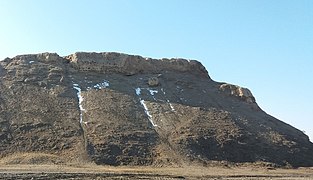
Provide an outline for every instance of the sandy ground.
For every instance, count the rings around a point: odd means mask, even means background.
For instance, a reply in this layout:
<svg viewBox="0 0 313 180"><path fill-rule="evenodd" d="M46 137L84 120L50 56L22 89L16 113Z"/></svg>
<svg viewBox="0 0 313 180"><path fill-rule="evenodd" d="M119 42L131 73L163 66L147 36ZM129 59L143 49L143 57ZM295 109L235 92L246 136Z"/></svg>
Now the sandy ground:
<svg viewBox="0 0 313 180"><path fill-rule="evenodd" d="M117 179L183 179L218 179L237 180L242 179L257 180L261 179L272 180L313 180L313 168L283 169L272 169L248 167L225 168L209 167L208 168L202 167L167 168L141 167L116 167L106 166L86 165L82 166L76 165L6 165L0 165L0 179L43 179Z"/></svg>

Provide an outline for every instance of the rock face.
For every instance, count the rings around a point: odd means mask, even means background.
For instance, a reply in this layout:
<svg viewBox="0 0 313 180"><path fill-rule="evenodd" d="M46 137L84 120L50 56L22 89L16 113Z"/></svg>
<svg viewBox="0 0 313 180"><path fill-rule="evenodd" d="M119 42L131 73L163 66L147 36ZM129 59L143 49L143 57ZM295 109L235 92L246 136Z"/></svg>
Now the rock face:
<svg viewBox="0 0 313 180"><path fill-rule="evenodd" d="M223 84L221 85L220 86L220 90L232 96L238 97L245 101L249 103L255 103L255 99L253 95L252 94L249 89L241 87L236 85L227 84Z"/></svg>
<svg viewBox="0 0 313 180"><path fill-rule="evenodd" d="M261 161L274 163L280 165L305 166L313 166L313 145L305 134L297 129L267 114L259 108L252 94L248 89L233 85L215 82L208 75L207 71L198 61L179 59L154 59L118 53L86 53L80 52L65 57L61 57L54 53L47 53L32 55L22 55L0 61L0 157L5 160L17 154L39 154L44 159L53 156L52 163L86 162L92 161L98 164L121 165L153 165L157 166L170 165L176 166L197 163L207 164L213 161L242 162L256 162Z"/></svg>
<svg viewBox="0 0 313 180"><path fill-rule="evenodd" d="M132 75L140 73L146 73L155 74L167 70L182 72L185 72L201 74L203 76L207 76L207 72L205 68L199 62L194 60L190 61L190 62L184 59L160 59L160 60L148 58L144 58L140 56L129 55L125 54L109 52L105 53L93 53L79 52L72 55L65 57L71 62L73 67L78 70L82 71L86 71L102 73L118 73L126 75Z"/></svg>
<svg viewBox="0 0 313 180"><path fill-rule="evenodd" d="M159 84L159 79L156 77L152 77L148 79L148 85L152 87L160 85Z"/></svg>

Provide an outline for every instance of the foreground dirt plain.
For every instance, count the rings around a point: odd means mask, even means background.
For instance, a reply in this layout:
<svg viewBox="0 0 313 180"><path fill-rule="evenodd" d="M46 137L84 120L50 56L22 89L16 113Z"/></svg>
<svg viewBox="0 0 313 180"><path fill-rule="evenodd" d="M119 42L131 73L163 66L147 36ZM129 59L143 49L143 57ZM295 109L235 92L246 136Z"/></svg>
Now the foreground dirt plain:
<svg viewBox="0 0 313 180"><path fill-rule="evenodd" d="M6 179L10 180L17 179L41 179L39 180L48 179L155 179L160 180L167 179L165 180L180 179L216 179L238 180L242 179L257 180L300 180L308 180L313 179L313 168L282 169L274 168L248 167L201 167L195 166L171 168L165 167L122 167L87 165L81 166L77 165L5 165L0 165L0 179Z"/></svg>

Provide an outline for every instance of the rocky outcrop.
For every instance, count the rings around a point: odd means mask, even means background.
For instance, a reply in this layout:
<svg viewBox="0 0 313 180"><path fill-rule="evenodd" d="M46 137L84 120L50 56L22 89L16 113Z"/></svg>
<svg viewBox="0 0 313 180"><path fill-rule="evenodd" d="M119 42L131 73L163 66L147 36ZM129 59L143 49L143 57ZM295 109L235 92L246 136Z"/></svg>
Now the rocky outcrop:
<svg viewBox="0 0 313 180"><path fill-rule="evenodd" d="M246 88L241 87L236 85L228 84L227 83L225 84L220 85L219 89L227 94L231 96L239 97L240 98L248 103L255 103L255 99L250 90Z"/></svg>
<svg viewBox="0 0 313 180"><path fill-rule="evenodd" d="M140 56L123 54L121 53L108 52L104 53L93 53L79 52L65 57L71 62L73 67L81 71L92 71L104 73L112 72L121 73L127 75L132 75L140 73L159 73L162 71L167 70L192 73L194 72L202 75L203 76L209 75L203 65L199 62L194 60L189 61L184 59L159 59L144 58Z"/></svg>
<svg viewBox="0 0 313 180"><path fill-rule="evenodd" d="M13 58L13 60L17 63L21 63L26 62L30 63L37 62L41 62L54 63L59 61L63 61L65 60L56 53L42 53L40 54L35 54L23 55L19 55ZM3 60L6 62L6 61L10 61L9 57L8 59Z"/></svg>
<svg viewBox="0 0 313 180"><path fill-rule="evenodd" d="M158 86L159 84L159 79L156 77L152 77L148 79L148 82L149 86L154 87L154 86Z"/></svg>
<svg viewBox="0 0 313 180"><path fill-rule="evenodd" d="M305 134L297 129L267 114L259 108L252 94L248 89L211 80L201 63L182 59L154 59L118 53L77 53L65 57L61 57L54 53L43 53L31 55L22 55L0 61L0 158L7 159L15 154L31 154L31 159L35 159L36 154L44 159L51 158L51 162L59 163L88 162L94 162L98 164L121 165L136 165L173 166L199 164L205 164L217 161L242 163L249 162L270 162L279 165L306 166L313 166L313 145Z"/></svg>

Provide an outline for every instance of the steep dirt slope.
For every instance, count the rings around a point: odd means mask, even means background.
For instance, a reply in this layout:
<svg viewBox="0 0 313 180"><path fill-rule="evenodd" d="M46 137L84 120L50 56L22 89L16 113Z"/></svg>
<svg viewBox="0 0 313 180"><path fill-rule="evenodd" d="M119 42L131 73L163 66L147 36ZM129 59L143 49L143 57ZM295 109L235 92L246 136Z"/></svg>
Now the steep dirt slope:
<svg viewBox="0 0 313 180"><path fill-rule="evenodd" d="M43 153L56 155L60 158L51 163L72 162L84 162L91 161L99 164L122 165L150 165L161 166L166 165L177 166L196 163L206 164L212 161L251 162L262 161L275 163L281 165L304 166L313 166L313 145L305 134L293 127L267 114L258 107L252 94L248 89L233 85L215 82L211 79L203 66L198 61L189 61L182 59L163 59L159 60L118 53L76 53L63 58L52 52L42 54L17 56L11 59L8 58L0 62L0 153L1 157L9 156L15 153Z"/></svg>
<svg viewBox="0 0 313 180"><path fill-rule="evenodd" d="M0 147L2 156L16 152L34 152L53 153L61 154L69 151L71 155L66 157L70 159L75 159L82 156L82 136L83 132L77 119L79 112L77 109L78 105L75 92L68 86L71 82L63 59L54 54L55 59L49 59L49 61L45 61L44 56L36 55L29 55L27 56L20 56L13 60L8 59L1 62L2 71L2 75L0 83L0 100L1 109L0 117L1 129L0 133L1 141Z"/></svg>

